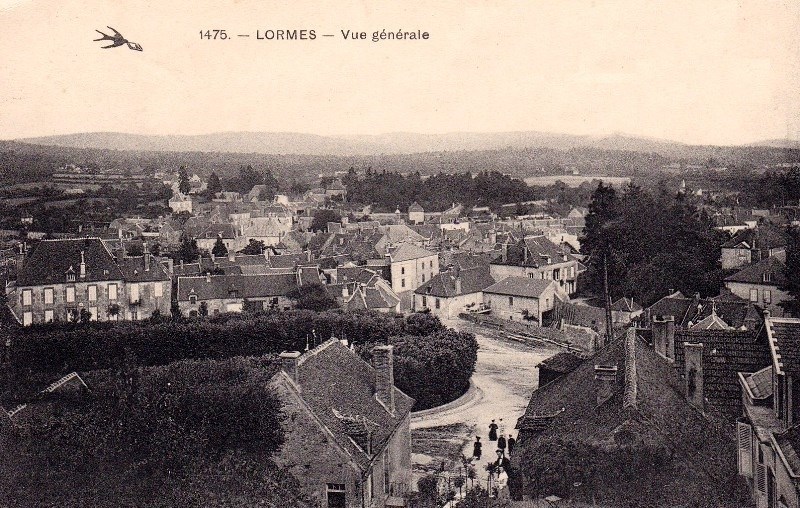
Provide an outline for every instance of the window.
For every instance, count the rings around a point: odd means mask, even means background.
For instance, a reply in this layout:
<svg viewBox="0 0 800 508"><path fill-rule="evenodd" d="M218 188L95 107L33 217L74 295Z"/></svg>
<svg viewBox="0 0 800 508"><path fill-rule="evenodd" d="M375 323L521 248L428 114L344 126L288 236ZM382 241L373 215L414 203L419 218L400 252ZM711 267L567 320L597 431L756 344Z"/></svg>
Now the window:
<svg viewBox="0 0 800 508"><path fill-rule="evenodd" d="M197 302L197 296L195 295L191 295L190 294L189 299L190 304L195 305Z"/></svg>
<svg viewBox="0 0 800 508"><path fill-rule="evenodd" d="M154 286L154 297L159 298L163 296L163 284L160 282L155 282L153 288Z"/></svg>
<svg viewBox="0 0 800 508"><path fill-rule="evenodd" d="M23 313L23 324L24 326L28 326L32 324L33 320L32 319L32 313L33 312L27 311Z"/></svg>
<svg viewBox="0 0 800 508"><path fill-rule="evenodd" d="M32 291L29 289L27 289L22 291L22 305L24 306L28 306L32 305Z"/></svg>
<svg viewBox="0 0 800 508"><path fill-rule="evenodd" d="M763 303L768 304L772 303L771 302L771 290L764 290L763 293Z"/></svg>
<svg viewBox="0 0 800 508"><path fill-rule="evenodd" d="M528 274L528 278L532 278L530 279L534 278L534 275L536 275L532 272L531 272L529 273Z"/></svg>
<svg viewBox="0 0 800 508"><path fill-rule="evenodd" d="M66 302L70 303L75 301L75 288L73 287L67 287L66 290Z"/></svg>
<svg viewBox="0 0 800 508"><path fill-rule="evenodd" d="M44 315L44 320L47 324L48 323L53 321L54 315L53 310L45 310Z"/></svg>
<svg viewBox="0 0 800 508"><path fill-rule="evenodd" d="M440 309L440 300L439 298L435 298L435 307L436 309Z"/></svg>
<svg viewBox="0 0 800 508"><path fill-rule="evenodd" d="M401 282L401 287L405 288L406 286L405 279L402 279Z"/></svg>
<svg viewBox="0 0 800 508"><path fill-rule="evenodd" d="M425 282L426 278L425 280L425 275L423 272L422 277L422 282Z"/></svg>
<svg viewBox="0 0 800 508"><path fill-rule="evenodd" d="M347 506L345 489L343 483L329 483L327 486L326 491L328 499L328 508L344 508Z"/></svg>
<svg viewBox="0 0 800 508"><path fill-rule="evenodd" d="M130 299L131 303L137 303L139 300L139 285L135 283L130 285Z"/></svg>
<svg viewBox="0 0 800 508"><path fill-rule="evenodd" d="M426 296L422 296L422 307L425 308L427 307L427 298Z"/></svg>
<svg viewBox="0 0 800 508"><path fill-rule="evenodd" d="M90 321L97 321L98 317L98 308L96 307L89 307L90 319Z"/></svg>
<svg viewBox="0 0 800 508"><path fill-rule="evenodd" d="M131 320L138 320L138 308L136 307L132 307L130 311Z"/></svg>
<svg viewBox="0 0 800 508"><path fill-rule="evenodd" d="M541 272L541 280L544 280L545 279L545 275L547 275L543 272Z"/></svg>
<svg viewBox="0 0 800 508"><path fill-rule="evenodd" d="M763 275L763 281L766 282L771 282L772 278L772 273L768 272L765 272Z"/></svg>
<svg viewBox="0 0 800 508"><path fill-rule="evenodd" d="M44 291L44 303L48 305L49 305L53 304L54 296L54 292L53 288L45 288Z"/></svg>
<svg viewBox="0 0 800 508"><path fill-rule="evenodd" d="M67 282L74 282L76 279L75 273L70 271L70 272L67 273L66 278Z"/></svg>
<svg viewBox="0 0 800 508"><path fill-rule="evenodd" d="M405 267L401 267L401 275L404 275L405 273Z"/></svg>
<svg viewBox="0 0 800 508"><path fill-rule="evenodd" d="M513 306L514 304L514 300L513 296L509 296L508 298L508 302L509 306Z"/></svg>
<svg viewBox="0 0 800 508"><path fill-rule="evenodd" d="M749 293L750 293L750 301L753 302L758 302L758 290L756 289L751 289Z"/></svg>
<svg viewBox="0 0 800 508"><path fill-rule="evenodd" d="M88 301L93 302L97 300L97 286L91 284L88 288Z"/></svg>
<svg viewBox="0 0 800 508"><path fill-rule="evenodd" d="M117 300L117 296L118 289L117 284L111 283L113 284L109 284L108 288L109 300Z"/></svg>

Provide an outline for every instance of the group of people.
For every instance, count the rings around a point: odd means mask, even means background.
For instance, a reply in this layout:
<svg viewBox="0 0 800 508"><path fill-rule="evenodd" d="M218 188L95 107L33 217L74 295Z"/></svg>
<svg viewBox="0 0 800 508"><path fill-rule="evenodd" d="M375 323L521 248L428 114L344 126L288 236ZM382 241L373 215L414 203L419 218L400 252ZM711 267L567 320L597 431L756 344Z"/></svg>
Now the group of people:
<svg viewBox="0 0 800 508"><path fill-rule="evenodd" d="M512 434L508 434L508 438L505 437L504 431L493 419L489 426L489 433L488 438L490 442L496 442L498 459L497 465L501 466L501 459L507 460L506 451L507 449L510 456L515 446L516 442ZM476 460L480 460L482 453L482 443L480 440L480 436L476 436L476 440L473 449L473 456ZM500 429L501 434L498 437L498 429ZM501 418L499 422L503 422Z"/></svg>
<svg viewBox="0 0 800 508"><path fill-rule="evenodd" d="M511 463L508 455L512 453L516 443L515 438L510 434L506 435L500 418L500 426L493 419L489 426L489 433L488 438L490 442L496 443L497 448L496 451L497 459L489 464L487 468L490 472L489 485L489 491L495 496L509 495L506 488L511 470ZM477 436L473 447L473 458L477 461L481 460L483 446L480 436ZM500 433L498 436L498 429Z"/></svg>

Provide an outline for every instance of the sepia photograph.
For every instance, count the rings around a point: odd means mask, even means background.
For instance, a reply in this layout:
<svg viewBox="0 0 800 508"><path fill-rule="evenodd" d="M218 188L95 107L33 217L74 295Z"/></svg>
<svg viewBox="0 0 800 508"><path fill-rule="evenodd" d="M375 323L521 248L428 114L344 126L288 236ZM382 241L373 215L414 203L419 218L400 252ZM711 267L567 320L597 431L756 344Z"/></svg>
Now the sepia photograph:
<svg viewBox="0 0 800 508"><path fill-rule="evenodd" d="M0 0L0 508L800 508L800 3L796 0L528 0L173 0Z"/></svg>

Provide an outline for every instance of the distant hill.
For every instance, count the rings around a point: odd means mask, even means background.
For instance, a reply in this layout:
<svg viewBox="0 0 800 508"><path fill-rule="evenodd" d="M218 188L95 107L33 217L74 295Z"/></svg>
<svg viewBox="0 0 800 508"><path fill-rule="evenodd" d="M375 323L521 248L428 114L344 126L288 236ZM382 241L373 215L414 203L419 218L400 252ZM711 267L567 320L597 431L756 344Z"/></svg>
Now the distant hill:
<svg viewBox="0 0 800 508"><path fill-rule="evenodd" d="M414 153L542 148L565 150L578 148L655 153L665 157L676 158L709 157L728 147L696 146L670 141L615 133L607 136L584 136L525 131L519 132L484 133L466 132L438 134L393 133L376 135L328 136L299 133L231 132L196 135L178 135L158 136L105 132L75 134L19 139L25 143L86 149L100 149L146 151L249 153L280 155L333 155L348 156L410 154ZM800 142L788 140L773 140L747 146L762 146L774 148L799 148Z"/></svg>

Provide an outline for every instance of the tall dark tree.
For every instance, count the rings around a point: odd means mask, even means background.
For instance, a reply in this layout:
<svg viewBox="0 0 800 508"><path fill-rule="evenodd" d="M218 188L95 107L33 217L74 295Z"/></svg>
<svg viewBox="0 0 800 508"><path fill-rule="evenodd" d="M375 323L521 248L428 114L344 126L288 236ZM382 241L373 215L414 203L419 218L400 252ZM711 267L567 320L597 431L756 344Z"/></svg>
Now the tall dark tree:
<svg viewBox="0 0 800 508"><path fill-rule="evenodd" d="M190 190L190 185L189 178L187 170L185 166L181 166L179 170L179 191L183 194L188 194Z"/></svg>
<svg viewBox="0 0 800 508"><path fill-rule="evenodd" d="M327 209L319 209L314 212L313 220L311 226L312 231L327 231L327 226L328 222L335 222L339 221L341 217L339 215L336 211Z"/></svg>
<svg viewBox="0 0 800 508"><path fill-rule="evenodd" d="M781 307L793 317L800 317L800 228L796 227L787 228L786 264L785 274L786 282L784 286L780 288L788 293L793 299L780 303Z"/></svg>
<svg viewBox="0 0 800 508"><path fill-rule="evenodd" d="M241 253L247 255L259 255L263 253L266 248L264 242L260 240L250 239L248 245L243 249L242 249Z"/></svg>
<svg viewBox="0 0 800 508"><path fill-rule="evenodd" d="M212 254L215 256L225 256L228 254L228 250L223 241L221 237L218 237L212 249Z"/></svg>
<svg viewBox="0 0 800 508"><path fill-rule="evenodd" d="M335 299L330 296L322 284L306 284L290 292L287 296L291 299L295 301L296 308L320 312L338 308L338 304Z"/></svg>
<svg viewBox="0 0 800 508"><path fill-rule="evenodd" d="M222 191L222 184L217 174L213 170L210 175L208 180L206 192L212 196Z"/></svg>
<svg viewBox="0 0 800 508"><path fill-rule="evenodd" d="M186 262L193 262L197 260L200 255L200 252L195 239L184 236L181 241L181 244L177 253L178 260L182 260Z"/></svg>

